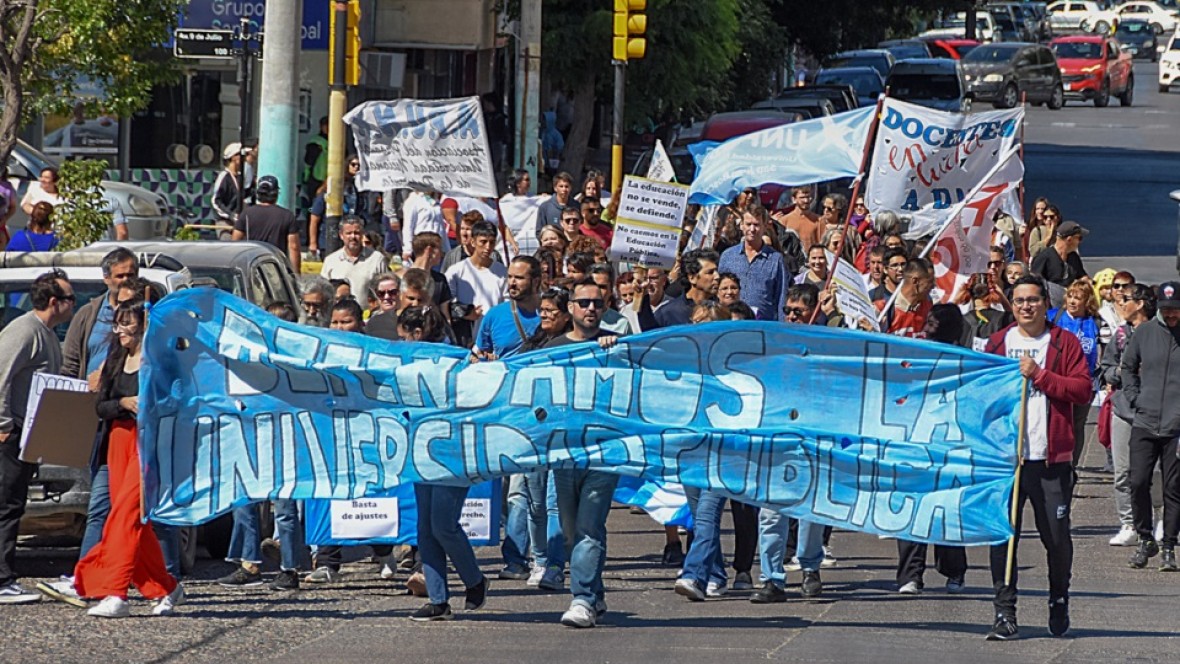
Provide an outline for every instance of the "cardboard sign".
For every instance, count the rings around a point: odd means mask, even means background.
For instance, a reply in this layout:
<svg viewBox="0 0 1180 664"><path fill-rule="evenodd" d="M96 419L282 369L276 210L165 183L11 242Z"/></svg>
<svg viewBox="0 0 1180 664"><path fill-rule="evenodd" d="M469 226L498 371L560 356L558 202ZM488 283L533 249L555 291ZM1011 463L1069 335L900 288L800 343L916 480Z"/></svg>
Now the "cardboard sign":
<svg viewBox="0 0 1180 664"><path fill-rule="evenodd" d="M362 498L351 500L330 501L331 533L334 538L347 539L360 539L397 537L399 528L398 498L389 497L385 498Z"/></svg>
<svg viewBox="0 0 1180 664"><path fill-rule="evenodd" d="M88 467L99 420L95 408L95 394L89 391L88 381L44 373L35 373L31 382L21 443L21 459L30 463L45 463L74 467Z"/></svg>
<svg viewBox="0 0 1180 664"><path fill-rule="evenodd" d="M829 265L835 265L833 272L832 282L836 287L836 300L840 311L844 314L846 326L853 329L860 329L858 324L862 318L871 322L873 331L878 331L877 312L869 295L867 287L862 277L853 264L843 260L835 263L834 254L827 252Z"/></svg>
<svg viewBox="0 0 1180 664"><path fill-rule="evenodd" d="M612 259L652 267L668 269L674 265L679 244L680 231L688 201L689 186L663 182L628 175L623 182L615 230L609 254Z"/></svg>

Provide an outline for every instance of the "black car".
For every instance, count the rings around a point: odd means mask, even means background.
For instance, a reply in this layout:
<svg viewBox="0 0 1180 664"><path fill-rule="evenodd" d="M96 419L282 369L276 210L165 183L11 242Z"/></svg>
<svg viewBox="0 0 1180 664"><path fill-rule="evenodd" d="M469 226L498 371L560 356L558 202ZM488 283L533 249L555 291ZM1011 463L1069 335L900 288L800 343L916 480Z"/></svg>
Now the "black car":
<svg viewBox="0 0 1180 664"><path fill-rule="evenodd" d="M1159 58L1158 47L1159 43L1156 32L1148 21L1140 19L1124 19L1118 25L1114 35L1118 42L1125 46L1134 59L1148 59L1152 62L1157 62Z"/></svg>
<svg viewBox="0 0 1180 664"><path fill-rule="evenodd" d="M894 57L898 61L905 59L926 58L932 57L927 44L923 41L915 39L884 40L878 44L877 48L888 50Z"/></svg>
<svg viewBox="0 0 1180 664"><path fill-rule="evenodd" d="M883 80L887 77L890 70L896 59L890 51L883 49L862 49L842 52L830 57L823 62L824 69L836 68L869 66L877 70Z"/></svg>
<svg viewBox="0 0 1180 664"><path fill-rule="evenodd" d="M1049 48L1043 45L1027 43L980 44L961 60L964 79L973 100L991 102L998 108L1011 108L1020 103L1022 94L1026 95L1029 103L1044 103L1054 110L1060 109L1064 104L1064 92L1059 68L1055 56Z"/></svg>

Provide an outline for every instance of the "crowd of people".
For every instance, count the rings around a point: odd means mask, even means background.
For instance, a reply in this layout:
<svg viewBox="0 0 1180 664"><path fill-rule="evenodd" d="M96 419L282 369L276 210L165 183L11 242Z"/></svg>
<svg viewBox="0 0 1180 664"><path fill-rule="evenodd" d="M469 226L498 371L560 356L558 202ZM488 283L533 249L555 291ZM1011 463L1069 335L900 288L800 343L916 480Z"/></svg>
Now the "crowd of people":
<svg viewBox="0 0 1180 664"><path fill-rule="evenodd" d="M1029 384L1016 514L1029 502L1048 562L1050 634L1068 632L1072 549L1070 511L1091 406L1100 394L1099 433L1113 478L1112 546L1135 547L1128 564L1141 569L1158 555L1160 571L1176 571L1175 545L1180 525L1180 283L1139 284L1128 270L1088 273L1078 251L1088 232L1044 198L1035 201L1025 225L998 219L987 268L954 293L940 292L924 250L930 240L906 238L903 218L890 211L870 214L862 199L828 192L813 213L814 187L792 189L790 209L770 213L751 189L717 212L716 229L701 246L686 246L699 210L690 205L680 256L671 270L612 262L608 257L616 211L598 173L591 173L576 193L571 175L557 174L552 195L536 208L533 247L512 237L494 202L443 196L435 192L385 192L402 207L383 218L384 235L366 234L366 221L353 214L314 230L308 240L328 251L319 274L301 278L302 313L278 302L267 309L285 320L388 339L455 345L470 349L470 362L490 361L561 345L595 342L607 348L633 333L710 321L745 320L858 328L963 347L1016 359ZM33 311L0 333L0 602L32 601L14 572L15 534L30 470L16 455L28 379L33 371L59 372L92 380L103 425L95 438L95 481L81 556L73 576L37 586L46 595L88 608L91 616L128 616L127 588L133 584L161 616L184 602L173 529L139 524L134 420L143 306L160 294L137 278L133 255L116 249L102 265L109 292L75 314L63 350L47 328L70 318L72 295L66 276L51 272L33 284ZM602 574L607 552L607 521L617 477L597 470L556 469L505 479L505 526L498 579L551 591L568 589L573 599L560 622L576 628L592 627L607 610ZM731 501L735 546L727 563L720 537L725 495L685 487L694 525L685 542L675 526L665 526L662 564L681 569L673 592L699 602L734 589L753 590L752 603L786 602L789 572L799 572L802 597L823 595L822 569L836 564L831 527ZM447 582L448 559L463 585L465 609L477 610L488 601L490 584L459 524L466 489L420 484L416 548L373 547L388 578L407 568L409 589L429 601L411 617L425 622L453 618ZM338 579L341 548L318 546L308 559L297 502L275 501L275 537L263 542L257 508L236 509L225 587L261 586L264 553L273 552L281 569L269 586L278 592ZM295 215L276 206L278 181L262 176L253 192L259 201L236 216L234 238L271 242L298 266L302 247ZM987 562L993 582L995 617L988 639L1017 637L1015 564L1004 545L991 548ZM832 278L836 260L856 266L877 309L876 321L841 311ZM897 590L905 595L924 592L927 546L898 541ZM969 557L963 548L936 546L935 566L952 594L965 588ZM530 187L527 173L517 171L507 191L522 197Z"/></svg>

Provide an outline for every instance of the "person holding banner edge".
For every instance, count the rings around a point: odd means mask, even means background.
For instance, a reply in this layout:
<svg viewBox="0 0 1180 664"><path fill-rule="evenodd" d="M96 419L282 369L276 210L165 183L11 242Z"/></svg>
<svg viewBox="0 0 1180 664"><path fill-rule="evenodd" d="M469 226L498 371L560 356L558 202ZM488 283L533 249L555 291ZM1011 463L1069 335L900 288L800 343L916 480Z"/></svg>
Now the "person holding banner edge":
<svg viewBox="0 0 1180 664"><path fill-rule="evenodd" d="M1017 639L1019 634L1016 618L1017 588L1016 550L1021 530L1024 501L1032 503L1036 527L1047 552L1049 579L1049 633L1054 636L1064 636L1070 627L1068 604L1073 551L1070 529L1070 511L1076 475L1073 465L1073 406L1091 398L1092 379L1078 338L1047 320L1049 290L1041 279L1027 275L1016 282L1012 299L1016 322L990 336L985 352L1020 360L1020 371L1030 385L1025 408L1026 443L1020 451L1018 478L1013 497L1014 531L1010 544L991 546L990 565L994 588L995 621L987 636L988 641Z"/></svg>

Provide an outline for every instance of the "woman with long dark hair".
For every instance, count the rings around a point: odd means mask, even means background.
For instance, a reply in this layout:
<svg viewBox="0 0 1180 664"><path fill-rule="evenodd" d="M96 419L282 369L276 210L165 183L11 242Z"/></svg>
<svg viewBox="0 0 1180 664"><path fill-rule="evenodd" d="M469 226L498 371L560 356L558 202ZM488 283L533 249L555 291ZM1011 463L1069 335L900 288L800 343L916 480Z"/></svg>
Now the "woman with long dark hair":
<svg viewBox="0 0 1180 664"><path fill-rule="evenodd" d="M90 616L113 618L130 616L127 589L133 584L145 598L157 601L152 611L153 615L169 615L185 598L184 589L167 570L159 542L151 526L141 520L141 468L137 444L137 427L139 375L142 359L142 343L146 326L146 301L137 297L117 305L114 317L116 339L101 369L96 408L102 423L102 453L106 456L109 471L111 510L104 528L102 540L77 564L74 582L78 596L104 599L88 612Z"/></svg>
<svg viewBox="0 0 1180 664"><path fill-rule="evenodd" d="M54 232L52 216L54 209L52 204L43 201L37 203L30 214L27 226L24 230L14 236L7 244L6 251L51 251L58 245L58 238Z"/></svg>

